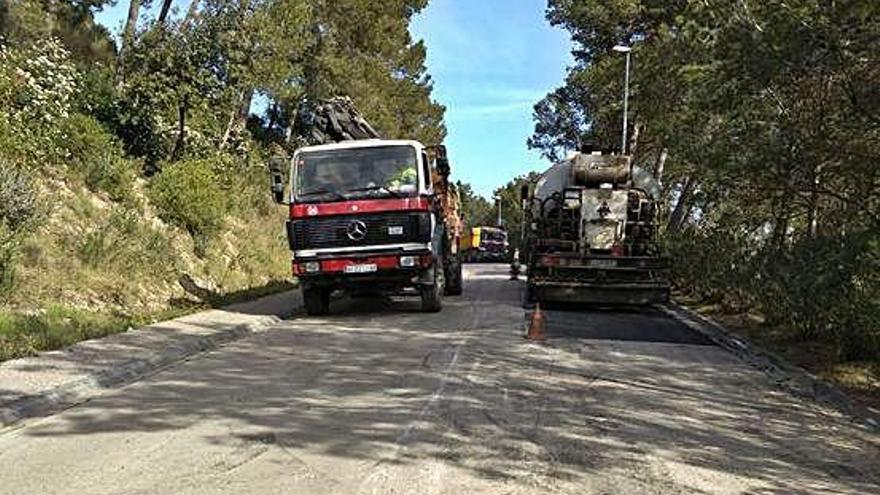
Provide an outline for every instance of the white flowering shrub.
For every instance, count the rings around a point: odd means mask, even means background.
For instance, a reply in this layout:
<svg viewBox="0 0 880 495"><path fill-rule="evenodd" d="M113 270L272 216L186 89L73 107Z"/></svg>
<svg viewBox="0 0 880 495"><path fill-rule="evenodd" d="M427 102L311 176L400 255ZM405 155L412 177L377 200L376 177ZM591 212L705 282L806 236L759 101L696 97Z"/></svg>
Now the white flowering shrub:
<svg viewBox="0 0 880 495"><path fill-rule="evenodd" d="M33 45L21 48L17 47L0 46L0 126L6 127L4 134L17 135L27 151L40 157L55 150L61 128L60 124L69 117L73 97L77 89L78 71L72 63L68 52L57 39L51 38L37 41Z"/></svg>

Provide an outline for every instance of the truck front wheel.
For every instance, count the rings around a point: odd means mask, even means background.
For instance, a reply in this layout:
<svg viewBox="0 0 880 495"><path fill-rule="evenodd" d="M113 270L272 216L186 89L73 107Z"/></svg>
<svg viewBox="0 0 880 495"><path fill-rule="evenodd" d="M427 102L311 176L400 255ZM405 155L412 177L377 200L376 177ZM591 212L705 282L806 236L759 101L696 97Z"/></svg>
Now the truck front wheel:
<svg viewBox="0 0 880 495"><path fill-rule="evenodd" d="M424 312L439 312L442 308L442 299L445 288L444 271L442 260L436 259L431 269L433 273L434 284L420 287L421 309Z"/></svg>
<svg viewBox="0 0 880 495"><path fill-rule="evenodd" d="M314 316L325 315L329 313L330 296L331 292L330 288L314 287L303 287L303 300L307 315Z"/></svg>

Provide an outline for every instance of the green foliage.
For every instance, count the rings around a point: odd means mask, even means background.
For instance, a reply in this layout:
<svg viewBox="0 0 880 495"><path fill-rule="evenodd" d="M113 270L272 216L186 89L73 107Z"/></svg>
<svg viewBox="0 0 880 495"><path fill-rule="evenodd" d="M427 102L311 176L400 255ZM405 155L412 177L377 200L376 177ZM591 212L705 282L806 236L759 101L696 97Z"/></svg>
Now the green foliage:
<svg viewBox="0 0 880 495"><path fill-rule="evenodd" d="M63 136L58 124L67 118L71 109L71 101L76 90L77 71L70 61L68 52L63 48L58 39L37 40L32 44L14 48L0 45L0 132L13 151L34 162L56 159Z"/></svg>
<svg viewBox="0 0 880 495"><path fill-rule="evenodd" d="M297 102L286 97L315 99L343 95L351 97L357 107L381 134L393 138L413 138L428 144L441 143L447 133L443 123L444 107L431 100L432 82L425 68L426 49L423 43L413 43L408 28L411 18L426 6L426 0L395 0L383 2L372 2L361 0L344 0L332 2L309 0L310 16L306 47L302 56L301 77L297 78L299 93L278 94L278 101L288 108L287 116ZM269 90L270 97L276 92Z"/></svg>
<svg viewBox="0 0 880 495"><path fill-rule="evenodd" d="M52 37L59 39L67 50L72 53L76 62L85 65L111 62L115 54L112 38L106 28L97 24L94 19L93 10L109 4L112 0L56 0L51 2L44 0L4 0L0 5L0 43L7 43L13 46L21 46Z"/></svg>
<svg viewBox="0 0 880 495"><path fill-rule="evenodd" d="M519 249L521 241L522 233L523 212L521 200L521 189L523 185L528 185L532 188L541 176L533 171L528 174L524 175L515 178L503 186L495 190L493 196L501 203L503 227L508 231L509 242L512 249ZM493 219L489 225L493 225L497 223L493 215Z"/></svg>
<svg viewBox="0 0 880 495"><path fill-rule="evenodd" d="M304 0L204 0L181 18L155 19L142 15L118 54L107 31L95 24L93 13L110 2L104 0L0 1L0 163L32 170L40 186L64 199L53 203L50 222L26 240L19 228L0 274L15 262L20 282L6 300L11 304L35 310L34 316L9 316L0 337L0 356L21 355L122 329L127 320L110 315L61 314L68 310L37 311L61 300L119 307L164 305L174 295L175 281L182 270L202 279L219 292L257 286L289 275L289 254L283 236L283 211L272 204L266 188L265 145L282 145L293 111L302 99L351 95L368 119L389 138L415 138L429 144L443 141L443 107L431 99L432 84L425 67L425 46L412 40L408 30L411 17L425 7L427 0L393 0L388 2ZM152 225L152 212L193 237L197 258L180 253L179 232ZM248 114L257 97L270 103L264 115ZM148 178L145 204L138 187L138 169ZM4 224L0 233L8 237L10 226ZM77 325L93 325L95 333ZM142 1L142 14L150 2Z"/></svg>
<svg viewBox="0 0 880 495"><path fill-rule="evenodd" d="M718 302L728 309L737 310L752 307L766 315L769 324L789 328L796 339L821 339L836 343L842 360L875 359L880 353L880 239L876 233L862 232L846 238L837 236L800 240L783 252L767 247L756 252L751 248L748 237L735 234L736 230L690 230L667 237L667 249L672 257L675 280L680 289L703 300Z"/></svg>
<svg viewBox="0 0 880 495"><path fill-rule="evenodd" d="M182 161L162 168L162 172L152 178L149 188L149 197L160 213L160 217L186 230L193 238L196 243L197 252L203 253L210 238L218 234L223 225L225 217L229 209L228 194L221 186L221 178L215 171L212 161L207 159L198 159Z"/></svg>
<svg viewBox="0 0 880 495"><path fill-rule="evenodd" d="M556 159L566 150L591 142L616 148L621 131L624 56L611 50L617 42L632 45L632 81L630 107L630 147L637 160L666 184L662 203L669 215L667 235L680 285L695 294L729 304L753 306L800 338L820 338L836 341L843 356L854 357L856 348L877 357L876 288L864 281L876 278L876 267L864 260L875 256L864 233L880 231L880 116L877 96L880 56L872 43L880 33L880 3L864 0L831 4L814 0L798 2L663 2L655 0L550 0L548 20L569 30L576 44L576 62L563 85L535 107L536 128L529 145Z"/></svg>
<svg viewBox="0 0 880 495"><path fill-rule="evenodd" d="M464 221L465 227L474 227L484 225L492 218L493 212L492 204L484 197L475 193L470 184L458 181L456 185L460 194L462 217Z"/></svg>
<svg viewBox="0 0 880 495"><path fill-rule="evenodd" d="M52 18L38 0L22 0L10 1L0 2L0 40L3 44L12 43L24 43L31 42L51 36Z"/></svg>
<svg viewBox="0 0 880 495"><path fill-rule="evenodd" d="M90 190L106 192L112 201L120 201L131 199L137 170L136 164L124 156L122 149L113 136L106 131L94 118L75 113L66 123L66 136L65 145L69 155L68 163L76 171L81 174Z"/></svg>
<svg viewBox="0 0 880 495"><path fill-rule="evenodd" d="M50 306L45 312L27 315L21 315L0 311L0 361L33 355L40 351L57 349L84 340L101 337L126 330L139 323L133 319L122 315L101 313L56 306Z"/></svg>
<svg viewBox="0 0 880 495"><path fill-rule="evenodd" d="M0 297L13 287L15 264L23 235L38 219L39 215L37 191L26 171L0 160Z"/></svg>
<svg viewBox="0 0 880 495"><path fill-rule="evenodd" d="M114 208L108 215L102 216L94 222L77 230L68 243L74 247L76 257L88 267L100 269L110 272L121 273L134 279L140 276L147 276L159 280L174 271L173 250L166 233L145 225L135 213L124 208Z"/></svg>

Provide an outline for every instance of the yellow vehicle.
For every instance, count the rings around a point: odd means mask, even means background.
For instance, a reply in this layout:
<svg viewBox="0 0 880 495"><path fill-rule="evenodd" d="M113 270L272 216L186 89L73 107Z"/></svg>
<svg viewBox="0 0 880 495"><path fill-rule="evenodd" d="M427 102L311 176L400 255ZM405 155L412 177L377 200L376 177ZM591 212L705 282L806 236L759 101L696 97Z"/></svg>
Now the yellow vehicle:
<svg viewBox="0 0 880 495"><path fill-rule="evenodd" d="M459 250L464 261L476 262L487 261L502 262L507 261L509 244L507 232L503 229L494 227L482 226L465 229L461 237Z"/></svg>

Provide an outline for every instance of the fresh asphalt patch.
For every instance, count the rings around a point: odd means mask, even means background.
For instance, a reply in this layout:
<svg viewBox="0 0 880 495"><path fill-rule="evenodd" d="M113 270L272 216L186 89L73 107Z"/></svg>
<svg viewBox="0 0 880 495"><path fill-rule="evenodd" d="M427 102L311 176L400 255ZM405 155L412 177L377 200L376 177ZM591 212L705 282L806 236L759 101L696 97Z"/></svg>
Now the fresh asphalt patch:
<svg viewBox="0 0 880 495"><path fill-rule="evenodd" d="M715 345L711 340L657 308L651 307L604 307L577 305L563 305L542 310L545 316L545 334L547 338L574 338L578 339L664 343L699 345Z"/></svg>

